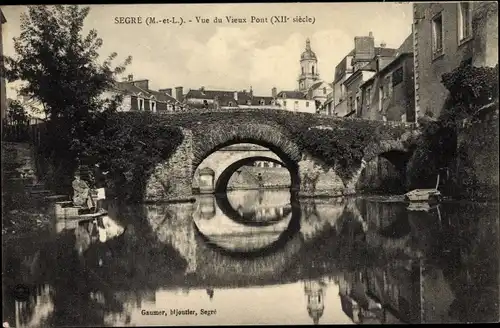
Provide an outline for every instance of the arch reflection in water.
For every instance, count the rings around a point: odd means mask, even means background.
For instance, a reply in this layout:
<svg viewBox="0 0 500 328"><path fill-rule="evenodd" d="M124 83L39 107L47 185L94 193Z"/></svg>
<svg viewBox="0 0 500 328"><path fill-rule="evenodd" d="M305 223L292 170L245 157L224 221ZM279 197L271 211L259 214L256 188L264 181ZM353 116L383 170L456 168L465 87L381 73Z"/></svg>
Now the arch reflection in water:
<svg viewBox="0 0 500 328"><path fill-rule="evenodd" d="M269 201L264 201L267 192L251 191L239 191L231 194L231 202L226 195L217 197L211 196L200 197L193 216L194 222L199 233L205 238L207 242L225 251L239 253L246 253L261 252L285 242L293 233L297 232L300 219L300 211L298 207L293 211L289 196L282 199L277 203L272 201L276 193L268 194ZM238 210L234 209L232 204L237 204ZM256 202L254 198L261 198Z"/></svg>

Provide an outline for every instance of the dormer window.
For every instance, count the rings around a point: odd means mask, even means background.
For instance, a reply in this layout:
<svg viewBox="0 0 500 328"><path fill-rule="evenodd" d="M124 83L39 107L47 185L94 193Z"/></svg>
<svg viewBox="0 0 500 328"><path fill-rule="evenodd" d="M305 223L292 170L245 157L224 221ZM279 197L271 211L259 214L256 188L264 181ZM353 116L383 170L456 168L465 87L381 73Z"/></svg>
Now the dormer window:
<svg viewBox="0 0 500 328"><path fill-rule="evenodd" d="M230 101L228 104L229 107L232 107L233 105L232 101L231 103Z"/></svg>
<svg viewBox="0 0 500 328"><path fill-rule="evenodd" d="M282 96L282 98L286 98L286 93L283 93Z"/></svg>
<svg viewBox="0 0 500 328"><path fill-rule="evenodd" d="M262 98L260 101L260 105L265 105L265 102Z"/></svg>
<svg viewBox="0 0 500 328"><path fill-rule="evenodd" d="M142 98L137 98L138 104L138 109L139 111L143 111L144 109L144 99Z"/></svg>

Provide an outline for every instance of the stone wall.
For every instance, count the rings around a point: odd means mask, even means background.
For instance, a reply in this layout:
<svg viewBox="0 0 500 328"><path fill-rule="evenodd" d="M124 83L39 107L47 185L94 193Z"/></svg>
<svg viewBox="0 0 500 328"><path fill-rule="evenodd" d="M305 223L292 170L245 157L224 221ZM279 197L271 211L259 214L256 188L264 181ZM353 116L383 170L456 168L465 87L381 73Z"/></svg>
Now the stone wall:
<svg viewBox="0 0 500 328"><path fill-rule="evenodd" d="M342 195L346 190L344 183L331 167L327 167L322 163L310 156L305 154L299 164L300 187L299 196L307 197L322 196L335 196Z"/></svg>
<svg viewBox="0 0 500 328"><path fill-rule="evenodd" d="M498 199L499 193L499 148L498 103L495 108L488 110L476 121L464 121L458 130L457 153L457 157L454 170L452 177L454 188L453 196L461 198Z"/></svg>
<svg viewBox="0 0 500 328"><path fill-rule="evenodd" d="M168 161L158 164L155 168L153 173L147 181L144 200L147 202L166 201L183 201L191 199L192 195L192 179L193 175L192 168L193 157L192 144L192 134L190 130L182 129L184 136L183 142L176 150Z"/></svg>
<svg viewBox="0 0 500 328"><path fill-rule="evenodd" d="M404 177L396 167L385 158L378 156L367 163L356 185L356 190L367 193L399 193L404 186Z"/></svg>
<svg viewBox="0 0 500 328"><path fill-rule="evenodd" d="M290 188L291 182L290 174L287 168L281 167L282 168L258 167L244 166L233 175L228 184L228 189L254 189L259 188L259 182L258 177L260 173L262 178L263 188ZM242 178L237 178L236 174L237 174Z"/></svg>

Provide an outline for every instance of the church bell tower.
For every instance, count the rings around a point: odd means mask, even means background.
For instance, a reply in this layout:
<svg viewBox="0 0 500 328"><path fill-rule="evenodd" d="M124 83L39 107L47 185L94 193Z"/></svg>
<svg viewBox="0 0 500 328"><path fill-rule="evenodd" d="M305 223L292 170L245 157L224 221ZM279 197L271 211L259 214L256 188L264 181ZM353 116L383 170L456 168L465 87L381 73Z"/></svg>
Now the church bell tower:
<svg viewBox="0 0 500 328"><path fill-rule="evenodd" d="M319 80L319 76L318 71L316 54L312 51L309 37L307 38L305 51L301 55L300 63L301 71L298 79L299 87L299 91L306 92L313 84Z"/></svg>

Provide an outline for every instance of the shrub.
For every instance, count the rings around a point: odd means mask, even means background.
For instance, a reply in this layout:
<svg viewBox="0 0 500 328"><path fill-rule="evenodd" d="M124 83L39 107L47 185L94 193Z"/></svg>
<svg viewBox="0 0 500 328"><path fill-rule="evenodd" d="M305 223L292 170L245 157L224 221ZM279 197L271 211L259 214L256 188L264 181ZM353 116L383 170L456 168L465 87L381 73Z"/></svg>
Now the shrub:
<svg viewBox="0 0 500 328"><path fill-rule="evenodd" d="M183 137L181 130L177 127L168 126L160 122L154 114L144 113L112 114L106 121L105 127L90 138L86 148L84 161L92 166L97 164L102 172L108 172L105 176L106 187L119 199L129 201L142 201L146 182L155 165L168 159L182 141Z"/></svg>
<svg viewBox="0 0 500 328"><path fill-rule="evenodd" d="M407 172L407 178L410 189L419 188L433 187L440 168L450 167L456 159L457 153L457 123L466 118L473 117L480 108L498 99L498 64L495 68L483 67L476 67L464 63L449 73L443 74L442 82L449 91L448 96L437 120L426 118L420 120L422 134L419 140L418 145L408 165Z"/></svg>

